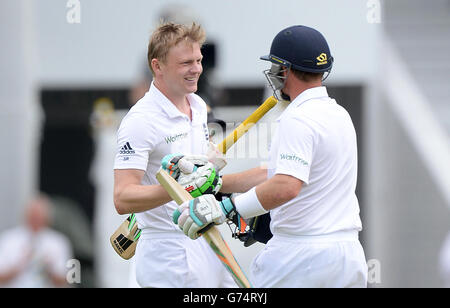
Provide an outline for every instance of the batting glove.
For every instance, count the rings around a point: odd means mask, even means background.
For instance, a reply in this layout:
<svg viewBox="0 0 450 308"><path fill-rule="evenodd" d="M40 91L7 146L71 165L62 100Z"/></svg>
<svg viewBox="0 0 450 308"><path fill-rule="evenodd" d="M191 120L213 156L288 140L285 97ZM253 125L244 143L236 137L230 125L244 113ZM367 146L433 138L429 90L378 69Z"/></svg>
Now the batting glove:
<svg viewBox="0 0 450 308"><path fill-rule="evenodd" d="M221 224L227 219L232 220L235 224L239 224L244 221L237 212L233 203L230 198L220 202L215 199L214 195L207 194L183 203L173 214L173 222L178 225L183 232L192 239L197 239L202 233L208 227L212 224Z"/></svg>
<svg viewBox="0 0 450 308"><path fill-rule="evenodd" d="M222 179L216 171L215 166L210 162L206 156L198 155L191 155L169 154L164 157L161 162L162 168L167 172L195 198L204 194L217 194L220 190L222 186Z"/></svg>
<svg viewBox="0 0 450 308"><path fill-rule="evenodd" d="M208 162L208 157L203 155L191 155L173 154L165 155L161 161L161 165L162 169L168 172L173 178L178 179L179 175L182 173L188 174L194 172L198 167L206 165Z"/></svg>
<svg viewBox="0 0 450 308"><path fill-rule="evenodd" d="M209 162L204 166L200 167L194 172L187 174L181 172L177 180L178 183L195 198L205 194L217 194L220 190L222 186L222 181L221 177L217 174L214 165Z"/></svg>

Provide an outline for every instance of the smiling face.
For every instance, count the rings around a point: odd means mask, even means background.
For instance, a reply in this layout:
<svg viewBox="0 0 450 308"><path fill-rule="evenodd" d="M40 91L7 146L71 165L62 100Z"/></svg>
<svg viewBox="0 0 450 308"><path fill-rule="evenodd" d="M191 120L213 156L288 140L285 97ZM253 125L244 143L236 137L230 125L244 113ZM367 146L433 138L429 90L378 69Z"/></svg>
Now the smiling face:
<svg viewBox="0 0 450 308"><path fill-rule="evenodd" d="M152 61L152 66L155 73L155 84L170 98L178 98L197 91L197 82L203 70L201 62L203 57L200 48L200 44L186 39L177 44L170 49L165 60L161 61L154 59Z"/></svg>

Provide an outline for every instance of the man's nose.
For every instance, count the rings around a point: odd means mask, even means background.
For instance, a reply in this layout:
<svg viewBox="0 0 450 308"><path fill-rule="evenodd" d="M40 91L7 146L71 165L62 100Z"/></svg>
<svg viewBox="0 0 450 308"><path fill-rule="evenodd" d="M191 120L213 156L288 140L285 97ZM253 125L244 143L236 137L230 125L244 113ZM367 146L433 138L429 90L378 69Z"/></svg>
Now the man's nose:
<svg viewBox="0 0 450 308"><path fill-rule="evenodd" d="M192 72L197 73L201 73L203 69L202 66L202 64L200 63L194 63L191 69Z"/></svg>

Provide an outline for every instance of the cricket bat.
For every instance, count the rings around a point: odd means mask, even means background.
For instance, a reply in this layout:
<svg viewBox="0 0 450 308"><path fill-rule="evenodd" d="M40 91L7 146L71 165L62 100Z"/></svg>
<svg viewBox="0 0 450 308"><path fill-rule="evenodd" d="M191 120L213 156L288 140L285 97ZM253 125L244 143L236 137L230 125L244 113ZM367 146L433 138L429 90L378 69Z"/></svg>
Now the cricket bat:
<svg viewBox="0 0 450 308"><path fill-rule="evenodd" d="M140 236L140 233L135 220L135 215L131 214L119 227L112 235L110 239L112 246L118 255L125 259L129 259L134 255L137 242ZM270 110L276 105L278 101L274 96L270 96L245 120L224 139L217 147L217 150L224 155L230 147L237 142L238 139L243 135Z"/></svg>
<svg viewBox="0 0 450 308"><path fill-rule="evenodd" d="M114 249L122 258L127 260L133 257L135 253L137 242L141 234L141 230L138 228L135 214L131 214L119 227L110 238L110 241Z"/></svg>
<svg viewBox="0 0 450 308"><path fill-rule="evenodd" d="M227 152L230 147L236 143L238 139L254 126L265 114L277 104L277 99L273 96L271 96L262 104L248 117L221 142L218 146L218 150L224 154Z"/></svg>
<svg viewBox="0 0 450 308"><path fill-rule="evenodd" d="M242 288L251 288L251 284L234 257L230 249L217 228L214 225L206 230L202 235L215 253L222 263L232 275L237 284ZM175 202L179 205L194 198L180 185L180 184L165 171L160 169L156 175L156 177L159 182L166 190Z"/></svg>

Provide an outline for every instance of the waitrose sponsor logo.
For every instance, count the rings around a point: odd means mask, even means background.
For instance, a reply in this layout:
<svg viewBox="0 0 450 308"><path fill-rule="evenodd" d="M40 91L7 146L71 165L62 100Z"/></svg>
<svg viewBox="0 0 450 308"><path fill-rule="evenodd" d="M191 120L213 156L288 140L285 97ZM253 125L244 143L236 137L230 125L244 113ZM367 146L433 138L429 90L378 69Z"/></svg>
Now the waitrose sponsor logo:
<svg viewBox="0 0 450 308"><path fill-rule="evenodd" d="M289 154L281 153L280 155L280 159L283 160L287 160L296 162L300 163L305 166L308 166L309 164L308 162L303 159L299 157L294 154Z"/></svg>
<svg viewBox="0 0 450 308"><path fill-rule="evenodd" d="M182 133L170 136L166 136L164 139L165 140L167 144L176 142L185 138L189 135L188 134L186 131L186 133Z"/></svg>

